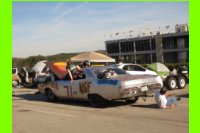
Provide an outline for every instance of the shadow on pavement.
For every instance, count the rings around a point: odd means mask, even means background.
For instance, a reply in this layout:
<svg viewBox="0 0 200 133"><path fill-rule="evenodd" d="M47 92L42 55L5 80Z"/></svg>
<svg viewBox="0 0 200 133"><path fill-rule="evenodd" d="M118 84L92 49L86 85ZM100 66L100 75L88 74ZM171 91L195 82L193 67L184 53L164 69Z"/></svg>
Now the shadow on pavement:
<svg viewBox="0 0 200 133"><path fill-rule="evenodd" d="M51 102L48 101L45 95L38 94L34 94L35 93L31 94L20 94L13 96L13 100L15 101L22 100L35 101L46 102L51 103ZM89 107L93 108L90 104L90 102L88 101L84 101L73 99L59 99L55 102L52 102L52 103L57 104L63 104L67 105L76 106ZM107 101L105 105L106 106L100 107L103 108L107 108L121 106L130 105L125 102L125 101L120 100L118 101Z"/></svg>
<svg viewBox="0 0 200 133"><path fill-rule="evenodd" d="M41 95L31 94L17 94L19 95L14 95L13 98L13 100L23 100L26 99L24 100L35 101L49 101L46 99L47 98ZM20 99L15 99L15 98L19 98Z"/></svg>
<svg viewBox="0 0 200 133"><path fill-rule="evenodd" d="M188 94L177 95L177 97L188 98L189 98L189 94L187 93Z"/></svg>
<svg viewBox="0 0 200 133"><path fill-rule="evenodd" d="M129 106L135 107L146 108L150 108L153 109L151 108L158 109L158 105L157 104L153 104L143 105L136 105L133 104Z"/></svg>

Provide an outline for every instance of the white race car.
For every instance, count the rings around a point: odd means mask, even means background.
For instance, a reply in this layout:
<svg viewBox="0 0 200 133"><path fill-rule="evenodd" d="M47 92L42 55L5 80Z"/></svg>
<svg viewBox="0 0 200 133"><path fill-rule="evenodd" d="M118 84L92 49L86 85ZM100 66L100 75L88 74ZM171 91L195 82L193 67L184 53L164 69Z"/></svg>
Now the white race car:
<svg viewBox="0 0 200 133"><path fill-rule="evenodd" d="M100 107L104 105L106 100L117 100L121 99L126 101L130 103L134 103L138 100L139 96L143 96L150 93L153 93L159 89L162 88L163 84L161 78L156 75L141 75L133 76L126 73L125 71L118 68L104 67L97 67L91 68L90 67L83 70L84 71L80 71L76 79L72 80L59 79L55 80L55 74L51 76L50 80L44 83L39 83L39 90L41 93L46 95L49 101L54 101L58 98L66 98L84 100L89 100L92 106L96 107Z"/></svg>
<svg viewBox="0 0 200 133"><path fill-rule="evenodd" d="M137 64L127 63L122 63L120 64L115 64L110 66L115 67L116 67L124 70L128 73L132 75L157 75L157 73L148 69L143 67L143 66Z"/></svg>

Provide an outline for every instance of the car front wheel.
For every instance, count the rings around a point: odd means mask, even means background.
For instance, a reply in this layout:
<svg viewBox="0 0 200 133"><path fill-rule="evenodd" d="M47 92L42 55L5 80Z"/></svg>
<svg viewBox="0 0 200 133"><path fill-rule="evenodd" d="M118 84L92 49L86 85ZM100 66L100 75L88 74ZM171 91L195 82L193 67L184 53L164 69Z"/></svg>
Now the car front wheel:
<svg viewBox="0 0 200 133"><path fill-rule="evenodd" d="M106 100L102 97L98 95L90 95L89 98L90 104L94 107L103 107L105 104Z"/></svg>
<svg viewBox="0 0 200 133"><path fill-rule="evenodd" d="M44 92L46 92L47 99L51 102L55 102L57 99L56 95L51 91L53 90L48 89Z"/></svg>

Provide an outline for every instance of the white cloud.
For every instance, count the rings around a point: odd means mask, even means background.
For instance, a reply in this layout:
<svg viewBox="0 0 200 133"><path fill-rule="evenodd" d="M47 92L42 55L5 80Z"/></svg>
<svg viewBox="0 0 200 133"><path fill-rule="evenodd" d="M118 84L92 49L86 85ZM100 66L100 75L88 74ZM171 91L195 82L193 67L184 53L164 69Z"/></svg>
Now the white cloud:
<svg viewBox="0 0 200 133"><path fill-rule="evenodd" d="M87 4L87 2L83 2L78 5L72 8L67 9L59 13L58 16L53 19L53 22L58 21L61 19L64 19L62 18L67 17L67 15L75 12L85 5Z"/></svg>

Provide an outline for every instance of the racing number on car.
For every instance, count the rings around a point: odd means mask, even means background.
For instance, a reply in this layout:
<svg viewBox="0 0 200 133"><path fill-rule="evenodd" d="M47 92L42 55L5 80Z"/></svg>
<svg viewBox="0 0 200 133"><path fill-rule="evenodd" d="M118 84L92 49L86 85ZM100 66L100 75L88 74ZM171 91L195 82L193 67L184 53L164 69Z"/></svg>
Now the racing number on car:
<svg viewBox="0 0 200 133"><path fill-rule="evenodd" d="M79 85L79 90L81 94L88 93L89 93L90 86L91 82L85 81L87 82L80 82Z"/></svg>
<svg viewBox="0 0 200 133"><path fill-rule="evenodd" d="M70 86L64 86L64 87L66 90L67 96L72 96L72 87Z"/></svg>

